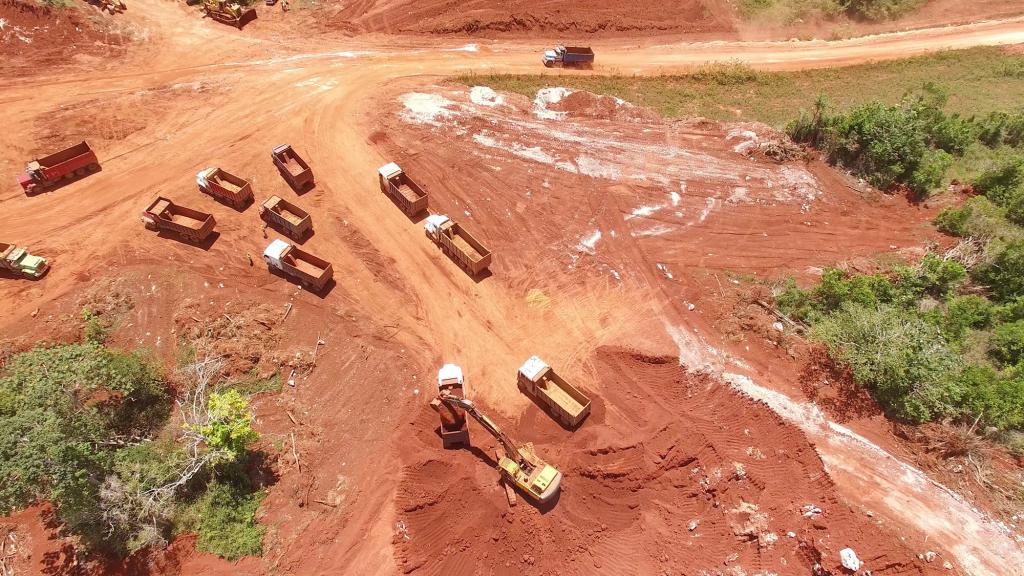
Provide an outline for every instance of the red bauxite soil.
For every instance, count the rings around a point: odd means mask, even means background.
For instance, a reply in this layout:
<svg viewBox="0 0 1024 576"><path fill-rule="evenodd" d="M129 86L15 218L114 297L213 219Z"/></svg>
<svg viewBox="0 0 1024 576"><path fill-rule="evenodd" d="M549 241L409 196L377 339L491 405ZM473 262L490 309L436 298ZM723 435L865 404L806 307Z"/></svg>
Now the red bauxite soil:
<svg viewBox="0 0 1024 576"><path fill-rule="evenodd" d="M610 2L603 0L582 0L570 3L554 0L496 2L481 0L443 0L428 2L401 0L389 2L354 2L345 7L337 16L340 20L349 20L367 31L406 32L440 34L477 34L511 36L563 34L614 35L708 32L730 32L734 30L731 9L721 0L685 0L667 3L654 0L632 0L625 2Z"/></svg>
<svg viewBox="0 0 1024 576"><path fill-rule="evenodd" d="M686 372L674 357L650 357L619 348L599 348L594 361L605 396L576 433L566 432L536 407L530 407L517 422L499 421L516 441L533 441L539 453L564 473L561 497L555 506L537 510L520 495L518 506L509 509L492 461L496 442L475 423L470 425L473 448L445 451L435 433L437 417L426 405L405 428L402 478L396 499L400 562L405 573L457 575L488 574L642 575L655 574L841 574L839 551L850 546L873 574L940 574L942 565L923 563L915 553L921 545L841 502L814 449L803 434L766 407L741 396L714 379Z"/></svg>

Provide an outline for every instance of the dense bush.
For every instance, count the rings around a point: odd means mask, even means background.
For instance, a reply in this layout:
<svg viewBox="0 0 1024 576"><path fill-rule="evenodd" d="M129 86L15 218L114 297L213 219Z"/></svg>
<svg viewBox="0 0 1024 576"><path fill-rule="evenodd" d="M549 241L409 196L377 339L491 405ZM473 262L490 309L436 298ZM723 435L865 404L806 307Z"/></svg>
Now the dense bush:
<svg viewBox="0 0 1024 576"><path fill-rule="evenodd" d="M1005 366L1013 366L1020 365L1024 359L1024 320L1018 320L1014 322L999 325L993 330L990 342L990 355Z"/></svg>
<svg viewBox="0 0 1024 576"><path fill-rule="evenodd" d="M841 0L846 12L852 15L871 20L883 20L895 18L910 12L923 4L925 0Z"/></svg>
<svg viewBox="0 0 1024 576"><path fill-rule="evenodd" d="M956 373L958 358L946 343L936 327L903 309L889 305L865 305L849 302L814 326L813 337L826 343L832 357L849 366L856 380L866 386L883 407L899 418L920 422L956 414L963 392L957 380L949 376Z"/></svg>
<svg viewBox="0 0 1024 576"><path fill-rule="evenodd" d="M764 13L781 14L780 21L791 22L799 18L806 18L817 14L828 17L846 14L851 17L876 21L896 18L913 10L923 4L924 0L741 0L739 7L744 16L751 17Z"/></svg>
<svg viewBox="0 0 1024 576"><path fill-rule="evenodd" d="M243 475L230 482L214 481L207 490L182 516L181 528L197 533L197 548L232 560L251 555L259 556L262 552L262 540L265 530L254 518L264 496L264 492L252 490Z"/></svg>
<svg viewBox="0 0 1024 576"><path fill-rule="evenodd" d="M918 422L944 418L980 419L985 425L1005 430L1024 427L1024 370L1019 369L1024 353L1024 295L996 304L980 294L959 292L977 287L969 284L963 265L929 254L916 266L897 266L883 274L850 274L834 269L826 270L815 288L803 291L790 279L779 292L775 301L781 311L812 326L811 337L824 343L833 359L850 368L855 380L866 387L892 417ZM987 365L985 351L998 366ZM998 270L1003 273L1006 263L997 260Z"/></svg>
<svg viewBox="0 0 1024 576"><path fill-rule="evenodd" d="M986 284L994 298L1000 302L1005 302L1024 295L1024 240L1015 240L1008 243L994 255L992 262L978 268L974 276L981 282Z"/></svg>
<svg viewBox="0 0 1024 576"><path fill-rule="evenodd" d="M248 524L238 523L235 540L222 550L217 538L210 539L208 549L231 557L259 550L260 528L254 524L253 512L259 501L238 466L250 460L250 447L257 438L247 400L234 389L197 398L196 411L202 418L186 428L171 425L168 389L157 368L140 355L110 350L97 342L106 330L88 330L93 315L84 315L86 343L37 348L11 357L0 377L0 509L0 515L42 499L52 502L63 529L78 536L83 549L121 555L149 546L165 544L178 521L181 497L202 498L210 479L219 474L219 492L203 500L222 525L229 518L248 518ZM200 525L200 540L204 538L205 525ZM224 499L224 489L233 497Z"/></svg>
<svg viewBox="0 0 1024 576"><path fill-rule="evenodd" d="M975 139L975 130L970 122L942 112L947 96L933 85L925 85L919 93L907 95L899 105L889 106L876 102L857 107L843 114L830 115L827 101L820 98L812 115L804 114L789 125L788 131L793 140L816 147L824 151L831 161L847 167L881 189L890 189L903 184L922 197L939 187L955 156L961 156Z"/></svg>
<svg viewBox="0 0 1024 576"><path fill-rule="evenodd" d="M116 352L92 343L37 349L12 357L0 379L0 475L0 510L6 512L29 504L38 499L54 501L58 518L72 531L80 535L85 547L119 550L132 536L104 526L99 500L100 486L113 467L118 447L153 433L168 417L170 403L157 370L139 355Z"/></svg>
<svg viewBox="0 0 1024 576"><path fill-rule="evenodd" d="M968 417L980 418L986 425L995 427L1001 430L1017 430L1024 429L1024 377L1009 378L1001 376L996 370L988 366L970 365L961 371L958 377L964 391L963 405Z"/></svg>
<svg viewBox="0 0 1024 576"><path fill-rule="evenodd" d="M976 121L979 140L988 146L994 147L1002 145L1017 147L1024 145L1024 111L1010 113L1002 111L991 112L987 117ZM1024 65L1020 69L1024 72Z"/></svg>

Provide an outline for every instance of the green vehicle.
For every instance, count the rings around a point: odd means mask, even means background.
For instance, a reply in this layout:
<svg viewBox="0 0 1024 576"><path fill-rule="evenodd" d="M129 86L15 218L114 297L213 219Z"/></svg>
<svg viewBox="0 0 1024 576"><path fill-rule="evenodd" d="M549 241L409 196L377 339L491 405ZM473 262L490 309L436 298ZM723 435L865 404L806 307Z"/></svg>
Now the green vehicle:
<svg viewBox="0 0 1024 576"><path fill-rule="evenodd" d="M39 278L43 276L49 268L47 260L41 257L32 255L24 248L13 246L15 245L0 242L0 270L8 271L14 274L29 278Z"/></svg>

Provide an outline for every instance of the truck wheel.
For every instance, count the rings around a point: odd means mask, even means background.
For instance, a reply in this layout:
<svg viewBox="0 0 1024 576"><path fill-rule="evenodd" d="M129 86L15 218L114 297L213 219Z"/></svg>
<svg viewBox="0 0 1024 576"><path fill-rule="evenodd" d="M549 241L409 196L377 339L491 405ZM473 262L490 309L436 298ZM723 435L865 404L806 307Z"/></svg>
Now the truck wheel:
<svg viewBox="0 0 1024 576"><path fill-rule="evenodd" d="M75 171L75 175L81 177L79 176L83 176L89 171L84 167L76 170Z"/></svg>
<svg viewBox="0 0 1024 576"><path fill-rule="evenodd" d="M92 163L87 166L88 171L92 172L96 172L100 169L100 165L97 163Z"/></svg>

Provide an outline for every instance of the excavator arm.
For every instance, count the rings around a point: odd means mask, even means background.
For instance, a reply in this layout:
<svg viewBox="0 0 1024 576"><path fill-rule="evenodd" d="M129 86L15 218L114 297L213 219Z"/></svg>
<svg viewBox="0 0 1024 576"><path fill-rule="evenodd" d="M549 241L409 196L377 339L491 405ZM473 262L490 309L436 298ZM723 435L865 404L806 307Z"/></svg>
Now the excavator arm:
<svg viewBox="0 0 1024 576"><path fill-rule="evenodd" d="M507 457L518 463L522 464L523 459L518 448L512 440L491 420L477 409L474 403L470 400L442 393L438 398L443 402L453 407L462 409L476 420L491 434L501 443Z"/></svg>

